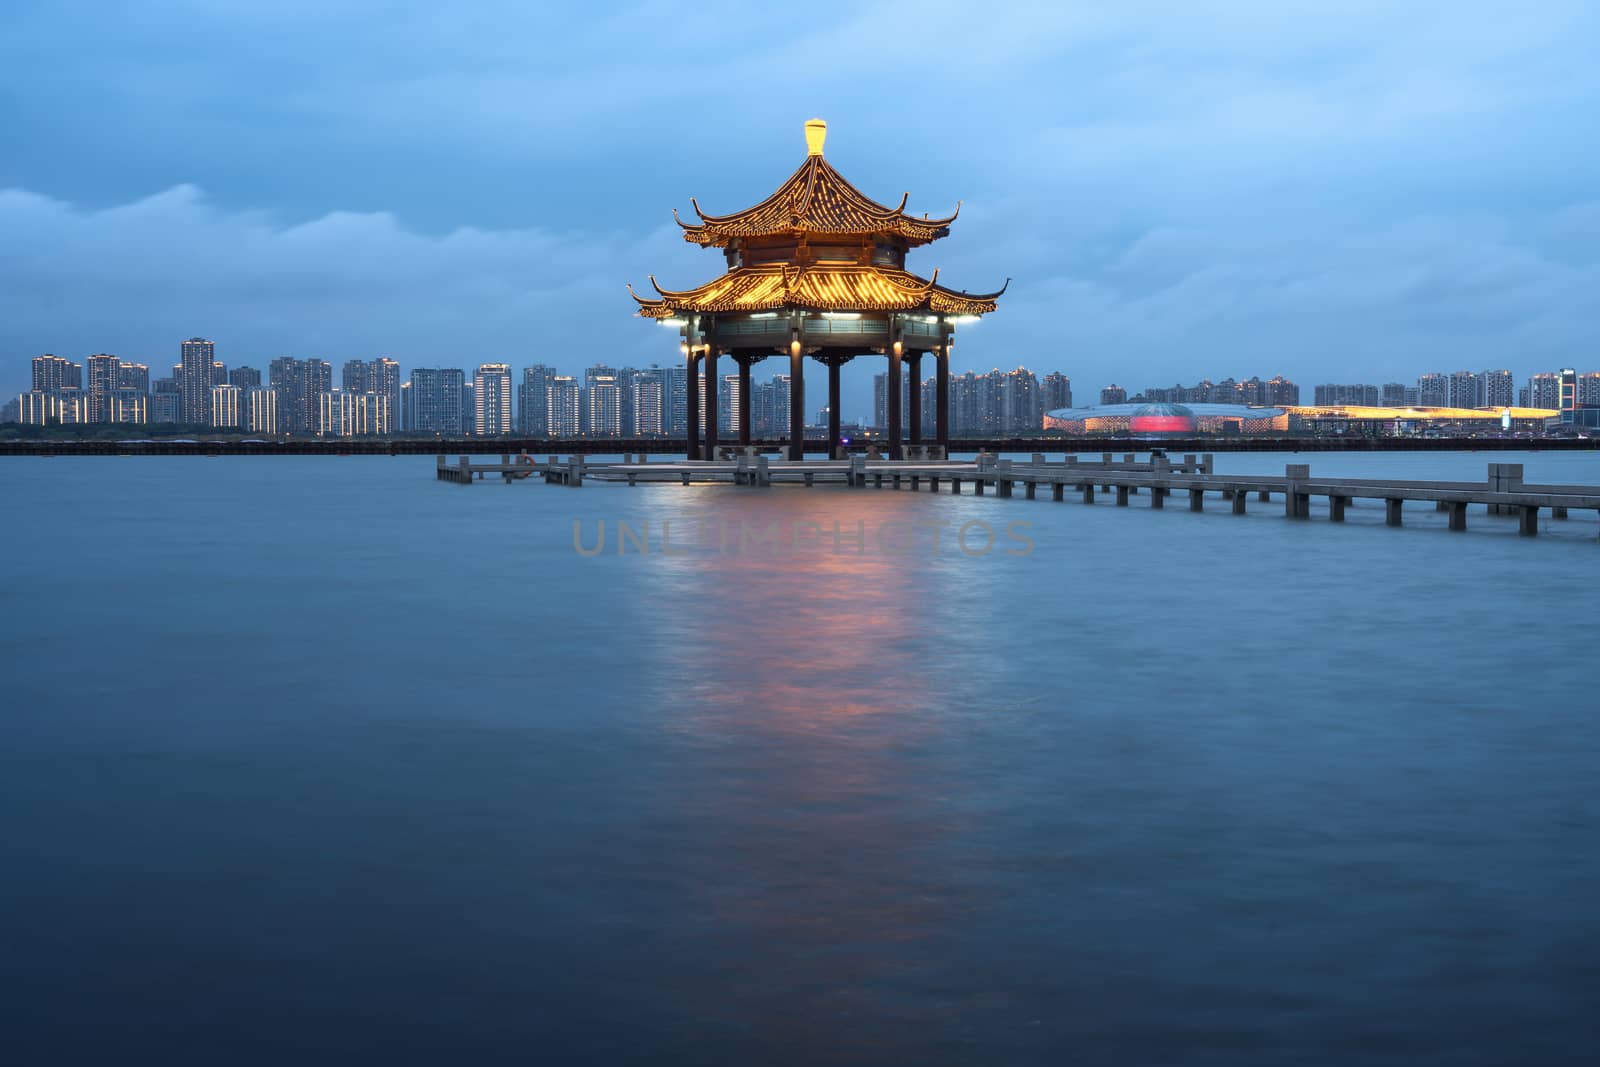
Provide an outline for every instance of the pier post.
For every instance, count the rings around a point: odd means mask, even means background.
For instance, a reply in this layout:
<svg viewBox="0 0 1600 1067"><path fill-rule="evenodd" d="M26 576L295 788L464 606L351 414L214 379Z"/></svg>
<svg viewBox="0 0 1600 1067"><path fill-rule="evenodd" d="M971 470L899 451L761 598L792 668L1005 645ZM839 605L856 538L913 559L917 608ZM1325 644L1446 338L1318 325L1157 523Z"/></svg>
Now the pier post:
<svg viewBox="0 0 1600 1067"><path fill-rule="evenodd" d="M1128 506L1129 500L1129 487L1125 485L1118 485L1116 488L1116 506L1120 507L1124 507Z"/></svg>
<svg viewBox="0 0 1600 1067"><path fill-rule="evenodd" d="M1010 475L1006 474L996 482L997 495L1003 498L1009 498L1013 496L1014 484Z"/></svg>
<svg viewBox="0 0 1600 1067"><path fill-rule="evenodd" d="M470 457L463 455L459 457L458 465L459 479L462 483L470 485L473 479L470 464Z"/></svg>
<svg viewBox="0 0 1600 1067"><path fill-rule="evenodd" d="M1287 464L1285 470L1286 485L1285 490L1285 511L1286 517L1297 519L1309 517L1309 495L1301 492L1299 486L1301 482L1309 477L1309 464Z"/></svg>
<svg viewBox="0 0 1600 1067"><path fill-rule="evenodd" d="M1064 500L1064 493L1065 485L1061 482L1054 482L1052 485L1052 500L1056 502L1060 502Z"/></svg>
<svg viewBox="0 0 1600 1067"><path fill-rule="evenodd" d="M1258 496L1258 501L1263 503L1270 502L1270 491L1264 489L1259 491Z"/></svg>
<svg viewBox="0 0 1600 1067"><path fill-rule="evenodd" d="M1467 502L1463 501L1448 502L1449 518L1449 529L1453 531L1465 531L1467 527Z"/></svg>
<svg viewBox="0 0 1600 1067"><path fill-rule="evenodd" d="M1168 491L1165 487L1153 486L1151 490L1151 497L1150 508L1159 510L1164 509L1164 501L1167 495Z"/></svg>
<svg viewBox="0 0 1600 1067"><path fill-rule="evenodd" d="M1234 491L1232 498L1232 513L1236 515L1242 515L1246 514L1246 503L1249 496L1244 490Z"/></svg>
<svg viewBox="0 0 1600 1067"><path fill-rule="evenodd" d="M936 475L929 475L929 487L931 493L938 493L940 486L940 478Z"/></svg>
<svg viewBox="0 0 1600 1067"><path fill-rule="evenodd" d="M978 496L983 496L985 491L985 479L980 476L974 480L974 493Z"/></svg>
<svg viewBox="0 0 1600 1067"><path fill-rule="evenodd" d="M809 471L804 472L804 482L805 486L810 487L814 485L814 472L807 470Z"/></svg>
<svg viewBox="0 0 1600 1067"><path fill-rule="evenodd" d="M1025 488L1025 498L1031 500L1036 499L1037 483L1033 481L1024 482Z"/></svg>
<svg viewBox="0 0 1600 1067"><path fill-rule="evenodd" d="M1345 511L1348 501L1347 497L1336 495L1329 495L1329 519L1333 522L1345 522Z"/></svg>
<svg viewBox="0 0 1600 1067"><path fill-rule="evenodd" d="M961 479L958 477L952 477L951 480L950 491L952 495L960 495L961 487Z"/></svg>
<svg viewBox="0 0 1600 1067"><path fill-rule="evenodd" d="M1093 504L1095 489L1093 483L1085 483L1081 486L1082 496L1082 502L1086 504Z"/></svg>
<svg viewBox="0 0 1600 1067"><path fill-rule="evenodd" d="M902 485L902 478L901 473L897 472L892 475L892 488L897 491L901 489Z"/></svg>
<svg viewBox="0 0 1600 1067"><path fill-rule="evenodd" d="M1189 488L1189 509L1193 512L1199 512L1203 510L1204 488Z"/></svg>
<svg viewBox="0 0 1600 1067"><path fill-rule="evenodd" d="M1399 528L1402 524L1403 498L1387 498L1385 501L1386 525Z"/></svg>
<svg viewBox="0 0 1600 1067"><path fill-rule="evenodd" d="M1538 517L1539 507L1535 505L1519 505L1519 535L1524 536L1536 536L1538 532ZM1520 471L1518 481L1520 486ZM1519 465L1507 465L1511 466L1521 466Z"/></svg>
<svg viewBox="0 0 1600 1067"><path fill-rule="evenodd" d="M1214 455L1210 453L1201 454L1201 472L1208 475L1214 473Z"/></svg>

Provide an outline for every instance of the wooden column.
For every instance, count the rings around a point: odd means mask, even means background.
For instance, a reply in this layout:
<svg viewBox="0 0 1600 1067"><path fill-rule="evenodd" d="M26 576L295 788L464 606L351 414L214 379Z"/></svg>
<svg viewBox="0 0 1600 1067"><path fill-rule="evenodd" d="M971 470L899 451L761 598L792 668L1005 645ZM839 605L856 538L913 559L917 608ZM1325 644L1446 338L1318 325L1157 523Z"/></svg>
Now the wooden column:
<svg viewBox="0 0 1600 1067"><path fill-rule="evenodd" d="M887 419L888 457L892 460L902 459L902 407L901 402L902 380L902 343L898 337L898 331L891 318L891 342L888 352L889 361L887 381Z"/></svg>
<svg viewBox="0 0 1600 1067"><path fill-rule="evenodd" d="M836 358L827 358L828 374L828 459L833 458L839 446L841 435L841 371L842 361Z"/></svg>
<svg viewBox="0 0 1600 1067"><path fill-rule="evenodd" d="M941 343L936 353L936 443L947 448L949 443L949 373L950 337L948 326L941 326Z"/></svg>
<svg viewBox="0 0 1600 1067"><path fill-rule="evenodd" d="M790 437L788 453L790 460L802 460L804 456L804 360L799 327L797 323L791 328L790 359Z"/></svg>
<svg viewBox="0 0 1600 1067"><path fill-rule="evenodd" d="M705 330L706 343L705 358L705 405L704 420L705 459L716 460L719 438L717 354L714 317L707 316Z"/></svg>
<svg viewBox="0 0 1600 1067"><path fill-rule="evenodd" d="M922 440L922 419L920 363L923 350L911 350L906 355L906 365L909 383L908 428L908 441L913 444L920 444Z"/></svg>
<svg viewBox="0 0 1600 1067"><path fill-rule="evenodd" d="M686 349L686 417L687 457L690 461L700 459L700 416L699 371L698 358L691 344Z"/></svg>
<svg viewBox="0 0 1600 1067"><path fill-rule="evenodd" d="M738 430L739 445L748 446L751 442L751 383L750 360L745 357L736 357L739 367L739 395L737 408Z"/></svg>

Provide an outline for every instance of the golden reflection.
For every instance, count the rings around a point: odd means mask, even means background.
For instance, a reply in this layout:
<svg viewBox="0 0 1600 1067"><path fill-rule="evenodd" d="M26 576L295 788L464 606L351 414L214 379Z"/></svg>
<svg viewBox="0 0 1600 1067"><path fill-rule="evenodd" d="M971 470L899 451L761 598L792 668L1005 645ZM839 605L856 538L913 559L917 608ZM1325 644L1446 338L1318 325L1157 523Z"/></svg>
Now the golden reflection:
<svg viewBox="0 0 1600 1067"><path fill-rule="evenodd" d="M719 769L685 785L681 800L704 839L693 870L709 919L703 951L727 958L712 998L695 989L693 1011L717 1003L714 1022L781 1030L850 1012L864 1035L903 1039L910 1020L898 1019L889 990L940 952L936 943L965 906L952 887L961 880L939 856L967 820L939 787L960 776L941 728L942 702L929 683L949 639L935 636L936 576L922 542L905 554L884 551L875 534L886 523L911 523L933 511L931 499L898 494L777 490L759 493L708 493L676 518L791 529L813 523L828 532L820 539L724 554L714 548L650 566L671 574L674 619L692 620L674 650L680 667L671 673L689 689L670 726L696 753L695 764ZM864 528L868 541L856 552L853 537ZM837 552L831 532L836 522L844 536Z"/></svg>

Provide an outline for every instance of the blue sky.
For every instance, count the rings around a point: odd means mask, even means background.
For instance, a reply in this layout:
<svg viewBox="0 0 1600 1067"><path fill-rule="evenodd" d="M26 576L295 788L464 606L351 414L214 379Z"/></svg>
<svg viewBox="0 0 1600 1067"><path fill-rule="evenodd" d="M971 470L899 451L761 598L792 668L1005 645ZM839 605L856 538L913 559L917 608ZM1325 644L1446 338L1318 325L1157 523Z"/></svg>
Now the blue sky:
<svg viewBox="0 0 1600 1067"><path fill-rule="evenodd" d="M1281 371L1302 382L1410 380L1425 370L1600 368L1600 64L1600 5L1573 1L1104 3L584 4L124 0L116 3L21 0L0 11L0 387L22 387L31 355L109 352L165 367L188 335L214 337L223 360L262 366L276 355L398 358L406 365L662 363L676 356L665 331L632 317L624 282L690 287L722 269L720 257L682 242L669 209L737 210L763 197L804 159L803 120L827 119L829 160L871 196L939 214L966 202L951 237L913 255L913 268L975 291L1015 278L999 313L958 337L956 370L1024 365L1069 372L1081 398L1112 380L1131 387ZM847 415L866 412L871 367L847 367Z"/></svg>

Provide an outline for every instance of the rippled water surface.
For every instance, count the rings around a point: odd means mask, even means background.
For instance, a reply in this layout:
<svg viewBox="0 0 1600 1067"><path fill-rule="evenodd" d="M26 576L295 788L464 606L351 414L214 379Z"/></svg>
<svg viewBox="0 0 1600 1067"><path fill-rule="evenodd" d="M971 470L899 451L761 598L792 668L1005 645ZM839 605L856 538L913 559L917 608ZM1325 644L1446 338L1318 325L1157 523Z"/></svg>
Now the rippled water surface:
<svg viewBox="0 0 1600 1067"><path fill-rule="evenodd" d="M0 765L5 873L0 879L0 971L11 1063L1543 1064L1587 1056L1600 977L1600 736L1590 594L1600 561L1593 511L1518 538L1514 520L1473 513L1465 535L1419 505L1397 531L1366 501L1343 524L1285 521L1281 503L1165 509L870 491L437 483L428 458L6 459ZM1487 461L1525 461L1529 480L1600 483L1600 457L1573 454L1217 456L1218 470L1277 472L1296 459L1322 474L1481 479ZM619 521L650 545L616 554Z"/></svg>

